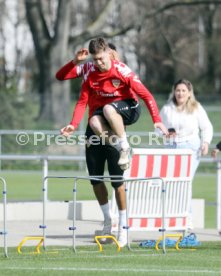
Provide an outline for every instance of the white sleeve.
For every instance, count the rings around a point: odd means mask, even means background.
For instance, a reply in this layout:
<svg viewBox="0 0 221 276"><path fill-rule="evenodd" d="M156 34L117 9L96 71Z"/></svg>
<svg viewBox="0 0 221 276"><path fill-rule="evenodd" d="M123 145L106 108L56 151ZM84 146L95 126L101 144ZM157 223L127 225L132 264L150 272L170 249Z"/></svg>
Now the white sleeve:
<svg viewBox="0 0 221 276"><path fill-rule="evenodd" d="M167 116L168 118L167 114L168 106L166 105L164 105L160 111L160 117L163 124L168 128L168 123ZM163 135L162 131L158 128L156 128L155 131L156 134L160 136L164 136Z"/></svg>
<svg viewBox="0 0 221 276"><path fill-rule="evenodd" d="M168 120L168 117L171 112L171 107L167 104L165 104L160 111L160 116L163 123L167 128L170 127L171 122Z"/></svg>
<svg viewBox="0 0 221 276"><path fill-rule="evenodd" d="M210 144L212 140L213 134L213 127L204 108L203 108L201 104L199 104L198 109L198 120L200 132L202 143L205 142L209 143Z"/></svg>

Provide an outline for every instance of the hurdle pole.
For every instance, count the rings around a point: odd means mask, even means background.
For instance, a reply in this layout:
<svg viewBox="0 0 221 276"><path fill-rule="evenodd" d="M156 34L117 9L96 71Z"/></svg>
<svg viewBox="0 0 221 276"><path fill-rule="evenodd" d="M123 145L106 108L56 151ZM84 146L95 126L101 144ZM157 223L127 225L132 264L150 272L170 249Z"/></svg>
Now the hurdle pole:
<svg viewBox="0 0 221 276"><path fill-rule="evenodd" d="M73 222L72 227L71 227L68 229L73 231L72 240L72 244L73 250L76 254L76 248L75 244L76 238L75 232L76 228L75 224L76 222L76 200L77 184L77 180L78 179L74 178L73 196L73 206L72 211L73 209Z"/></svg>
<svg viewBox="0 0 221 276"><path fill-rule="evenodd" d="M43 171L44 187L45 191L43 195L44 196L44 200L47 201L48 199L48 191L47 193L48 181L47 177L48 175L48 161L45 157L43 160Z"/></svg>
<svg viewBox="0 0 221 276"><path fill-rule="evenodd" d="M42 235L44 240L43 243L43 247L45 251L46 249L46 227L45 223L46 219L46 208L47 192L47 186L48 178L46 175L43 179L43 183L42 190L43 194L42 198L43 202L42 209L42 225L41 225L38 227L42 229Z"/></svg>
<svg viewBox="0 0 221 276"><path fill-rule="evenodd" d="M166 253L165 244L165 230L166 232L165 225L165 192L166 194L165 184L163 179L161 179L162 187L162 191L161 189L162 193L162 230L163 246L163 253Z"/></svg>
<svg viewBox="0 0 221 276"><path fill-rule="evenodd" d="M46 202L48 199L48 194L47 190L48 186L48 162L47 158L43 158L43 183L42 188L43 194L42 198L43 204L43 211L42 209L43 214L43 218L42 225L39 226L40 229L42 229L43 235L43 247L45 251L46 249L46 227L45 223L46 209Z"/></svg>
<svg viewBox="0 0 221 276"><path fill-rule="evenodd" d="M3 232L1 234L3 235L4 243L4 253L5 257L8 257L7 243L7 239L6 237L7 233L6 228L6 218L7 214L6 210L7 200L7 191L6 182L4 178L0 177L0 180L3 184L3 192L2 190L3 198Z"/></svg>
<svg viewBox="0 0 221 276"><path fill-rule="evenodd" d="M127 244L128 250L131 250L129 238L129 225L128 221L129 223L128 208L128 186L127 188L128 184L126 180L125 183L125 189L126 197L125 195L126 201L126 223L127 225L125 226L127 233Z"/></svg>

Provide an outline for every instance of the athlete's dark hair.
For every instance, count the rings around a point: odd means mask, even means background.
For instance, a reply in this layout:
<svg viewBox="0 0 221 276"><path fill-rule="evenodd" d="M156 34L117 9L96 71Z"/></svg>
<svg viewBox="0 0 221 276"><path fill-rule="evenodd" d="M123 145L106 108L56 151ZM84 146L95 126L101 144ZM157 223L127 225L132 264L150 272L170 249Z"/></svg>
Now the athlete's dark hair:
<svg viewBox="0 0 221 276"><path fill-rule="evenodd" d="M90 41L89 46L89 53L93 55L94 54L96 54L100 52L101 51L106 51L109 47L108 43L103 39L105 38L98 37L100 38L93 39Z"/></svg>
<svg viewBox="0 0 221 276"><path fill-rule="evenodd" d="M109 48L115 51L117 51L117 50L116 46L112 43L108 43Z"/></svg>

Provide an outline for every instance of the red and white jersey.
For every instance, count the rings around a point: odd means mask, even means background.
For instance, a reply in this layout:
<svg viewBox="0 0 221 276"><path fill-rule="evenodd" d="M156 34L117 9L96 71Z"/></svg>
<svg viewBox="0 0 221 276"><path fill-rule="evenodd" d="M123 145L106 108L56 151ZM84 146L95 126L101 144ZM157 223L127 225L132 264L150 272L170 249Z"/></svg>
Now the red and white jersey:
<svg viewBox="0 0 221 276"><path fill-rule="evenodd" d="M102 72L94 65L92 64L89 70L83 75L85 80L83 84L79 100L75 108L73 116L71 123L73 126L77 127L81 120L87 104L89 107L89 118L93 115L94 111L103 106L112 102L122 100L129 99L133 99L138 101L137 96L143 99L151 115L152 119L154 123L161 121L158 108L154 98L148 89L142 84L140 80L134 72L126 65L116 60L112 60L111 68L108 71ZM79 72L83 73L83 67ZM76 73L72 73L72 77Z"/></svg>
<svg viewBox="0 0 221 276"><path fill-rule="evenodd" d="M81 77L85 80L90 69L90 68L95 65L91 62L87 62L83 64L78 64L80 65L75 64L73 60L72 60L59 69L59 70L56 74L56 78L59 80L64 80L73 79Z"/></svg>

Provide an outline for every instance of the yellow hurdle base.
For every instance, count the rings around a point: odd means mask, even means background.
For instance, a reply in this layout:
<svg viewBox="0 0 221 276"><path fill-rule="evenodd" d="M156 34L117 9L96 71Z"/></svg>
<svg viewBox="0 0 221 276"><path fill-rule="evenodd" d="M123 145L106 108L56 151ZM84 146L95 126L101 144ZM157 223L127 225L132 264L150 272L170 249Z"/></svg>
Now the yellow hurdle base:
<svg viewBox="0 0 221 276"><path fill-rule="evenodd" d="M40 248L44 241L44 237L40 236L26 236L26 238L25 236L19 244L17 248L17 251L19 254L23 254L21 250L21 247L27 242L25 241L32 240L39 240L38 245L37 243L36 250L32 253L37 254L41 254L40 249Z"/></svg>
<svg viewBox="0 0 221 276"><path fill-rule="evenodd" d="M103 248L99 240L100 239L110 239L114 241L117 247L117 251L118 253L121 249L119 244L116 238L115 237L110 235L111 236L95 236L95 240L99 247L99 251L103 251Z"/></svg>

